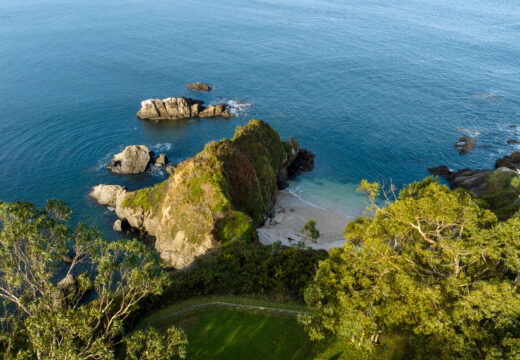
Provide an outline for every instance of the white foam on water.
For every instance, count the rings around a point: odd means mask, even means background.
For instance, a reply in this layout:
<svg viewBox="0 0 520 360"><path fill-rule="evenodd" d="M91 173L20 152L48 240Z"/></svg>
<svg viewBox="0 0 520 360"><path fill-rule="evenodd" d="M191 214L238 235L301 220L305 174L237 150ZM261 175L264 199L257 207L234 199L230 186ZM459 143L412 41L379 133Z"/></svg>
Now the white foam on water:
<svg viewBox="0 0 520 360"><path fill-rule="evenodd" d="M233 99L231 100L226 101L226 103L229 109L229 112L236 115L238 117L242 113L246 112L248 109L250 107L254 104L245 102L242 100Z"/></svg>
<svg viewBox="0 0 520 360"><path fill-rule="evenodd" d="M481 134L479 130L473 129L460 129L459 132L473 138L475 138L479 136Z"/></svg>
<svg viewBox="0 0 520 360"><path fill-rule="evenodd" d="M166 173L164 168L159 168L152 166L151 166L149 171L151 175L151 176L155 177L162 178L166 177Z"/></svg>
<svg viewBox="0 0 520 360"><path fill-rule="evenodd" d="M149 149L155 152L165 152L169 151L173 149L173 144L171 143L159 143L151 145L150 145Z"/></svg>

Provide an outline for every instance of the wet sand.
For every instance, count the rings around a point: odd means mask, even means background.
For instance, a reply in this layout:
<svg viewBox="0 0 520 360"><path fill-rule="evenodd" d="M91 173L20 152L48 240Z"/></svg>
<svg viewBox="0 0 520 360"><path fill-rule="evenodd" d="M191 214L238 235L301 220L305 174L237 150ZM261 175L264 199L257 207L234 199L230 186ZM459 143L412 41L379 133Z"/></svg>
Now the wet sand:
<svg viewBox="0 0 520 360"><path fill-rule="evenodd" d="M283 245L296 245L299 241L303 241L306 246L318 249L329 249L335 247L342 247L344 240L342 235L347 223L353 219L337 213L316 207L302 200L286 191L279 191L278 193L273 217L267 220L264 226L258 229L259 241L266 246L280 240ZM301 231L305 223L313 217L316 222L316 227L320 232L320 236L316 243L305 238Z"/></svg>

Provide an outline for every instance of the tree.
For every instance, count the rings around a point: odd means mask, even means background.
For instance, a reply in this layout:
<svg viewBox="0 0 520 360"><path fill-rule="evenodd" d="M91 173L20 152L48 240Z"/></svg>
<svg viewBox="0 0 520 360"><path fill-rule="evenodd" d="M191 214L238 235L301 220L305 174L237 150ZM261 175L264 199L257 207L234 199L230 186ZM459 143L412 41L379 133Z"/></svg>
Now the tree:
<svg viewBox="0 0 520 360"><path fill-rule="evenodd" d="M327 260L321 262L313 283L305 291L305 298L311 313L299 317L312 339L331 337L344 344L343 351L353 347L362 351L366 357L373 358L399 341L400 357L422 359L518 359L520 355L520 296L518 292L520 281L520 215L501 223L473 194L463 190L452 191L436 182L432 177L404 188L396 200L380 208L375 201L380 189L376 185L363 182L361 190L368 194L372 202L373 216L362 217L347 225L345 233L346 242L343 249L332 249ZM390 358L391 354L386 353L383 358Z"/></svg>
<svg viewBox="0 0 520 360"><path fill-rule="evenodd" d="M70 359L114 359L118 346L133 336L125 332L124 321L135 310L142 299L151 294L160 294L168 281L167 275L161 270L158 256L137 240L109 242L103 239L97 231L81 225L73 232L67 224L71 211L60 201L49 201L44 209L37 209L30 203L0 203L0 299L4 309L0 315L0 348L5 358ZM181 331L172 328L169 337L176 335L179 340L174 347L168 347L172 359L184 355L185 337ZM152 338L155 347L167 338L160 339L155 332L145 339ZM139 359L156 359L143 354ZM146 334L152 330L139 333Z"/></svg>
<svg viewBox="0 0 520 360"><path fill-rule="evenodd" d="M316 227L316 223L315 219L311 219L302 227L301 231L303 234L311 239L311 241L315 243L320 236L320 232L319 231Z"/></svg>

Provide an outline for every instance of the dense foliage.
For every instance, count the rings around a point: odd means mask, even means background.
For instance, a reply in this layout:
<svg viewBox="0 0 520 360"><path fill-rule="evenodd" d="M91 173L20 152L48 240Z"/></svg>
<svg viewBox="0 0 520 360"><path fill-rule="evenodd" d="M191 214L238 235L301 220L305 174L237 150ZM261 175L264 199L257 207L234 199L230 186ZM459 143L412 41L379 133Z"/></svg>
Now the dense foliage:
<svg viewBox="0 0 520 360"><path fill-rule="evenodd" d="M520 357L520 295L517 290L520 283L520 216L516 215L502 223L471 194L462 190L451 191L429 177L421 182L412 184L401 191L396 201L387 203L385 207L378 207L375 201L379 189L377 185L364 182L361 188L373 201L374 217L363 217L348 225L345 234L346 242L343 249L332 249L328 259L320 263L314 282L305 290L305 298L311 312L300 319L313 339L331 336L344 343L344 349L355 347L362 350L368 358L374 358L390 348L393 340L398 339L400 352L392 354L397 358L434 359L516 359ZM393 355L386 353L382 358L389 358Z"/></svg>
<svg viewBox="0 0 520 360"><path fill-rule="evenodd" d="M520 209L520 177L516 171L504 171L500 170L496 170L489 176L486 190L482 195L482 199L486 201L490 208L497 216L501 220L506 220L514 214Z"/></svg>
<svg viewBox="0 0 520 360"><path fill-rule="evenodd" d="M152 297L147 301L149 308L164 307L176 301L200 295L221 294L264 294L273 295L283 298L302 300L305 287L313 278L319 261L325 259L327 255L327 251L307 249L301 250L277 245L269 246L264 246L257 243L249 243L245 241L235 241L219 248L211 253L197 259L193 265L188 269L172 272L170 276L171 284L161 296Z"/></svg>
<svg viewBox="0 0 520 360"><path fill-rule="evenodd" d="M75 232L66 225L71 213L62 202L50 201L44 209L36 209L30 203L0 203L0 300L3 306L0 316L0 352L3 359L114 359L120 343L127 343L125 358L147 360L173 359L184 356L186 340L182 332L173 328L164 336L160 336L152 329L133 334L126 334L123 323L137 308L142 299L152 294L158 295L168 283L167 275L162 272L157 255L139 241L126 241L108 242L102 239L96 231L80 225Z"/></svg>

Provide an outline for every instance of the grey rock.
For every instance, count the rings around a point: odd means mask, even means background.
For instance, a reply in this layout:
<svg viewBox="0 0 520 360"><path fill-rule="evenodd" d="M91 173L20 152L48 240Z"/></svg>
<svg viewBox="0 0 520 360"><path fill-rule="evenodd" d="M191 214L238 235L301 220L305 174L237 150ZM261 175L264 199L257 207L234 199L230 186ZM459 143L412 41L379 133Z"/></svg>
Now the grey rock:
<svg viewBox="0 0 520 360"><path fill-rule="evenodd" d="M115 173L126 174L135 174L145 172L149 165L153 154L148 149L145 145L132 145L127 147L120 153L116 154L111 162L107 165L107 169Z"/></svg>
<svg viewBox="0 0 520 360"><path fill-rule="evenodd" d="M137 112L137 116L142 119L150 120L154 121L163 120L187 119L193 117L216 117L218 116L228 118L235 115L229 112L228 105L224 103L205 107L202 101L194 99L181 97L170 97L162 100L158 99L149 99L141 102L141 109Z"/></svg>

